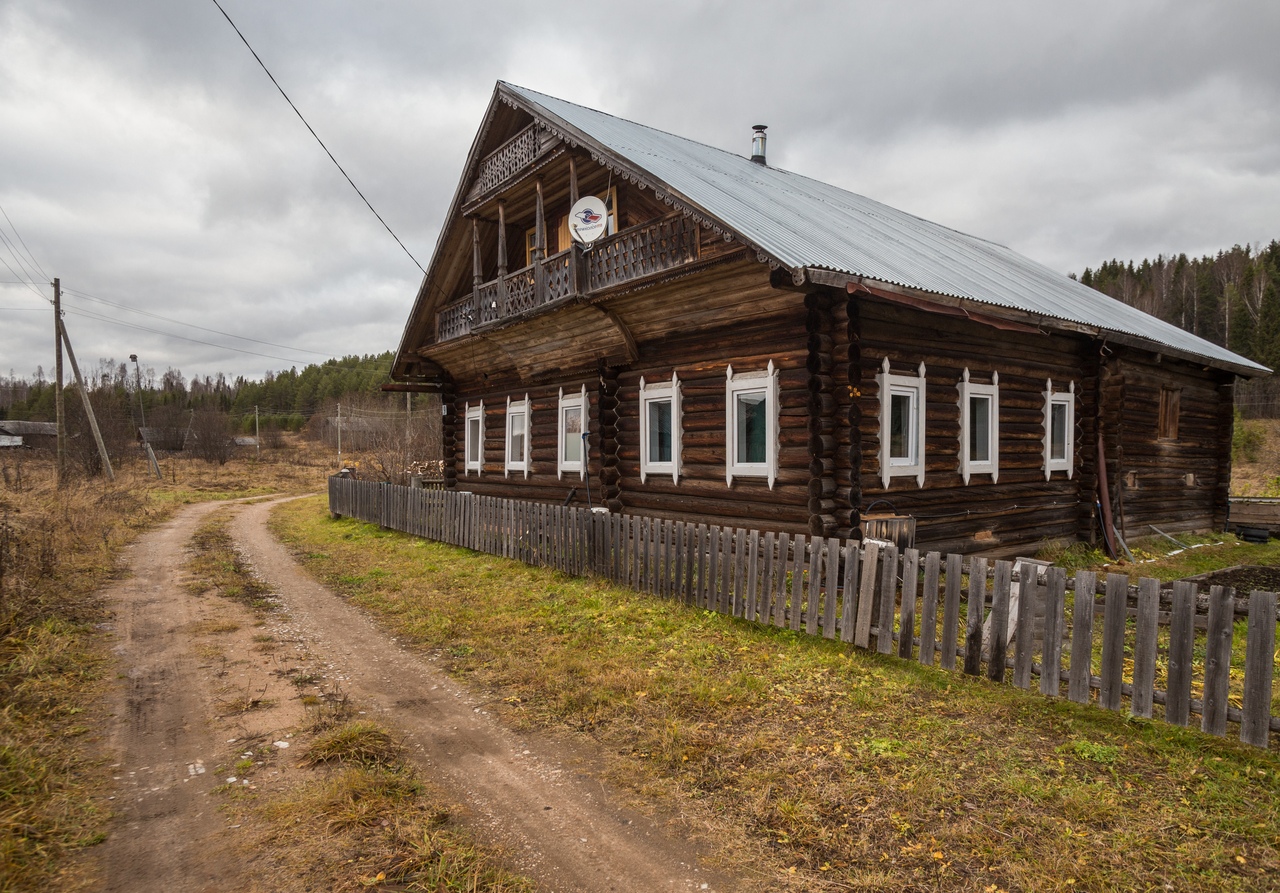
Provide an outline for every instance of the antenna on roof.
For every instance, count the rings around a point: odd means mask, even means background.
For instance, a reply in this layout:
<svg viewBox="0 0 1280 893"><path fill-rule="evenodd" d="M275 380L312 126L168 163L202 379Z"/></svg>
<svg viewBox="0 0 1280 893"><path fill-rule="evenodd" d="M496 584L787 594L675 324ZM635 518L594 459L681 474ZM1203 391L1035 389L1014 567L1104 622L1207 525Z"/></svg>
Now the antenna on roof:
<svg viewBox="0 0 1280 893"><path fill-rule="evenodd" d="M759 124L753 126L752 155L750 160L755 163L767 166L766 159L766 135L767 125Z"/></svg>

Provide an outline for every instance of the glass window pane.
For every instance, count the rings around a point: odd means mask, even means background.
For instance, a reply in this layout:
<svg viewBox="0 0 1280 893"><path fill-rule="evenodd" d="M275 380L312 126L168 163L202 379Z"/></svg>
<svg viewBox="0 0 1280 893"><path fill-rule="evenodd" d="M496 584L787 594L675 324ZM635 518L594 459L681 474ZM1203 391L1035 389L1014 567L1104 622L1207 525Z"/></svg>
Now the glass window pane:
<svg viewBox="0 0 1280 893"><path fill-rule="evenodd" d="M991 414L991 398L987 396L971 396L969 410L969 462L989 462L991 458L990 454Z"/></svg>
<svg viewBox="0 0 1280 893"><path fill-rule="evenodd" d="M481 423L479 418L472 418L467 420L467 444L468 448L467 453L467 457L468 461L474 463L479 462L481 453L480 434Z"/></svg>
<svg viewBox="0 0 1280 893"><path fill-rule="evenodd" d="M672 462L672 402L668 400L649 400L648 405L648 454L647 458L649 462Z"/></svg>
<svg viewBox="0 0 1280 893"><path fill-rule="evenodd" d="M1055 402L1051 406L1050 458L1054 460L1067 460L1067 425L1068 407L1065 403Z"/></svg>
<svg viewBox="0 0 1280 893"><path fill-rule="evenodd" d="M741 464L764 464L767 460L766 443L767 439L766 394L762 392L738 393L735 407L736 445L736 463Z"/></svg>
<svg viewBox="0 0 1280 893"><path fill-rule="evenodd" d="M894 393L891 395L889 445L889 455L891 460L903 460L909 463L913 461L912 427L913 423L913 395L909 393Z"/></svg>
<svg viewBox="0 0 1280 893"><path fill-rule="evenodd" d="M568 463L579 463L582 458L582 409L578 407L570 407L563 410L563 449L564 461Z"/></svg>
<svg viewBox="0 0 1280 893"><path fill-rule="evenodd" d="M525 429L525 416L522 412L512 414L510 420L511 437L510 442L510 454L512 462L521 463L524 459Z"/></svg>

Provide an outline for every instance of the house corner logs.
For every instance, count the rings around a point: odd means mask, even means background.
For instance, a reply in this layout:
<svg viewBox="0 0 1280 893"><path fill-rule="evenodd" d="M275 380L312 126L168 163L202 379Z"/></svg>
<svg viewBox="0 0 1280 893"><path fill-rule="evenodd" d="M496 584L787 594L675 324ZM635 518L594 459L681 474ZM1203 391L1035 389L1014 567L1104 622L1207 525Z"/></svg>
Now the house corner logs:
<svg viewBox="0 0 1280 893"><path fill-rule="evenodd" d="M451 378L446 378L441 387L440 397L442 406L447 410L443 417L441 426L442 472L445 489L455 489L457 482L457 446L460 423L457 390Z"/></svg>
<svg viewBox="0 0 1280 893"><path fill-rule="evenodd" d="M808 397L808 440L810 459L810 479L808 487L809 532L815 536L831 537L839 535L842 528L848 528L849 487L840 488L837 476L838 454L842 433L839 429L835 374L833 301L827 293L815 292L805 296L807 345Z"/></svg>
<svg viewBox="0 0 1280 893"><path fill-rule="evenodd" d="M623 512L621 483L622 479L619 464L619 384L616 368L602 367L600 374L600 385L599 406L602 503L613 513Z"/></svg>

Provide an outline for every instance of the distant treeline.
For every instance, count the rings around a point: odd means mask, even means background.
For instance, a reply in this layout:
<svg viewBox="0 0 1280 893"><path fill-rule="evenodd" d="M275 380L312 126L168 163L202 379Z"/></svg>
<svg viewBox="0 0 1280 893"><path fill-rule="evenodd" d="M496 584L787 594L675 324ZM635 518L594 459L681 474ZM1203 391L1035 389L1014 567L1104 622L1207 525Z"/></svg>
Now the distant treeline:
<svg viewBox="0 0 1280 893"><path fill-rule="evenodd" d="M1280 368L1280 241L1273 241L1264 248L1237 245L1216 255L1191 258L1184 254L1145 259L1139 264L1112 259L1095 269L1085 268L1078 281L1273 369ZM1273 417L1280 414L1280 390L1269 377L1238 385L1237 404L1246 415Z"/></svg>
<svg viewBox="0 0 1280 893"><path fill-rule="evenodd" d="M282 372L268 372L261 381L239 377L229 381L223 374L196 376L188 382L179 369L170 368L158 375L153 368L134 369L128 364L110 359L101 360L90 375L86 369L86 385L94 397L139 424L143 413L148 422L180 412L212 410L229 415L244 429L251 432L255 406L261 423L278 429L299 430L317 413L332 411L334 404L350 400L366 406L380 402L403 407L404 396L382 394L379 387L388 381L394 353L389 351L378 355L349 356ZM0 377L0 418L50 421L55 418L54 386L41 367L32 378Z"/></svg>

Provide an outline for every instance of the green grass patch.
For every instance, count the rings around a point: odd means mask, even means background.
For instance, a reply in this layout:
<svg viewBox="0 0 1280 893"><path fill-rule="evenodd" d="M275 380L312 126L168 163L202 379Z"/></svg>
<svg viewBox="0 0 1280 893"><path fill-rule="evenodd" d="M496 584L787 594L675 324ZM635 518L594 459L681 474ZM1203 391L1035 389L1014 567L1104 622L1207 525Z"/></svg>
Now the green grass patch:
<svg viewBox="0 0 1280 893"><path fill-rule="evenodd" d="M702 611L608 585L419 540L348 519L331 521L320 498L281 506L272 524L315 574L356 603L378 613L397 635L434 651L449 671L488 692L514 726L563 729L587 736L609 755L612 779L688 818L693 833L709 837L726 862L767 888L981 890L1257 890L1280 870L1280 763L1273 754L1162 724L1129 722L1122 716Z"/></svg>
<svg viewBox="0 0 1280 893"><path fill-rule="evenodd" d="M255 574L251 566L237 548L229 531L233 509L220 509L204 521L196 531L191 540L192 556L184 567L190 576L189 589L198 594L212 591L224 597L240 602L260 617L275 609L277 603L269 586Z"/></svg>

